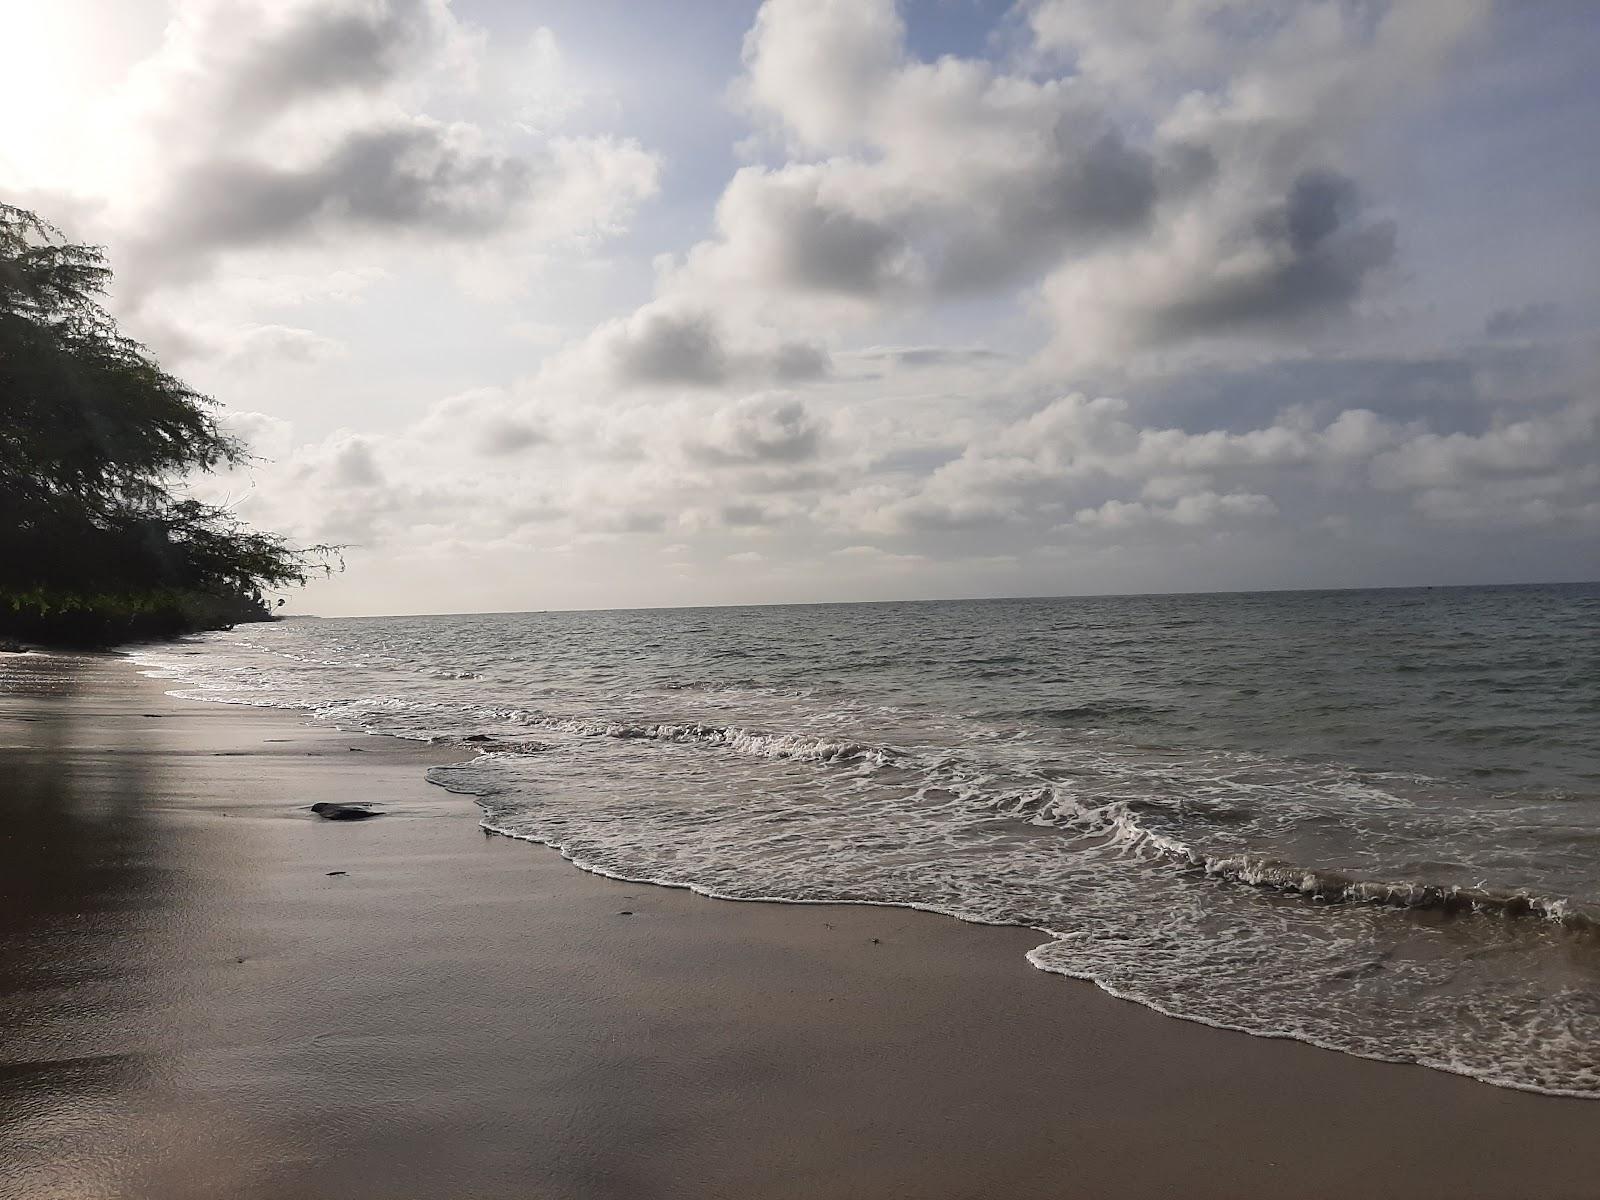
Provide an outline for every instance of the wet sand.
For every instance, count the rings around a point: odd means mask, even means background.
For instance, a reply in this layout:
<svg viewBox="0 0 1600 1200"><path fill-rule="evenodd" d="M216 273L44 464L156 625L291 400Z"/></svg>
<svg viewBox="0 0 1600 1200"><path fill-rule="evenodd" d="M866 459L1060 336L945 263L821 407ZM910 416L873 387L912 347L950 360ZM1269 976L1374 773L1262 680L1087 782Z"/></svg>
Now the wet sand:
<svg viewBox="0 0 1600 1200"><path fill-rule="evenodd" d="M1600 1197L1600 1103L1511 1092L1417 1067L1382 1064L1176 1021L1033 969L1022 958L1039 936L890 909L729 903L588 876L545 849L482 834L472 802L424 783L425 765L452 757L436 749L306 727L290 713L172 700L123 659L0 654L0 1197L1123 1197ZM356 799L384 807L381 820L335 824L312 816L310 803Z"/></svg>

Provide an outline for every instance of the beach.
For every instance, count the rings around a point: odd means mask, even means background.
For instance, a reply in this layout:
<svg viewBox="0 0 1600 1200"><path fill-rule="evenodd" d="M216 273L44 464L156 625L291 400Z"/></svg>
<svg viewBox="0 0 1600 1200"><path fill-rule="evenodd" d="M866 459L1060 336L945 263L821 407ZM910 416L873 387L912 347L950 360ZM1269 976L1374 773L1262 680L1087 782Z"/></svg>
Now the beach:
<svg viewBox="0 0 1600 1200"><path fill-rule="evenodd" d="M1412 1197L1590 1197L1600 1194L1600 1104L1503 1089L1422 1067L1382 1063L1176 1020L1028 966L1040 934L885 907L732 903L583 873L551 850L480 831L476 803L426 783L425 768L463 756L453 749L309 726L295 713L175 699L121 656L0 655L0 767L6 780L0 930L0 1195L8 1197L1055 1197L1405 1194ZM333 823L308 811L315 802L369 802L386 813L377 820Z"/></svg>

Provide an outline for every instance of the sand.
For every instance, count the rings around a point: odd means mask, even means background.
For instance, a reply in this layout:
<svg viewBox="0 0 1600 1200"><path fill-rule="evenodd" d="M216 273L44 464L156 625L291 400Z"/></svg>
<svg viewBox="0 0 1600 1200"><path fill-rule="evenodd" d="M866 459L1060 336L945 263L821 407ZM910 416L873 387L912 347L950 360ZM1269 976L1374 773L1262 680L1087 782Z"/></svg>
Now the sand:
<svg viewBox="0 0 1600 1200"><path fill-rule="evenodd" d="M426 765L452 757L435 748L308 727L291 713L175 700L118 657L0 656L0 1197L1032 1197L1215 1196L1600 1197L1600 1103L1516 1093L1417 1067L1376 1063L1173 1020L1027 966L1038 935L891 909L729 903L586 875L547 849L483 834L473 802L424 783ZM307 812L312 802L358 800L386 809L379 820L334 824Z"/></svg>

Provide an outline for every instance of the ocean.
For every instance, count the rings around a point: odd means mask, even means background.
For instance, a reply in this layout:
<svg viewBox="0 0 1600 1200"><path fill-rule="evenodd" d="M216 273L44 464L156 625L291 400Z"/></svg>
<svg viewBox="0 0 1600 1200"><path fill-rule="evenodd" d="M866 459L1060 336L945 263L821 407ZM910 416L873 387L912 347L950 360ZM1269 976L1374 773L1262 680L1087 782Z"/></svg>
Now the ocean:
<svg viewBox="0 0 1600 1200"><path fill-rule="evenodd" d="M138 651L137 660L188 698L292 708L338 728L460 745L461 762L432 770L431 782L477 799L486 830L555 847L583 869L732 899L898 905L1040 931L1031 963L1179 1018L1468 1075L1499 1086L1600 1098L1600 584L285 620Z"/></svg>

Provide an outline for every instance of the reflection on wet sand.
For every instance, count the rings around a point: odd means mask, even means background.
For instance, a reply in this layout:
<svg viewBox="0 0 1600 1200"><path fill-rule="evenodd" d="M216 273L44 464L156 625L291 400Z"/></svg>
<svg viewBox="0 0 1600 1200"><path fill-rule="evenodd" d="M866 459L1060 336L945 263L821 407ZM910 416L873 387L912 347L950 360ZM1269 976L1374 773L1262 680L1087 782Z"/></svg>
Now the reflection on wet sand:
<svg viewBox="0 0 1600 1200"><path fill-rule="evenodd" d="M103 687L108 663L74 657L0 654L0 792L4 808L0 847L0 1022L0 1135L7 1149L6 1182L25 1195L30 1181L88 1196L115 1189L104 1166L129 1160L136 1126L127 1098L150 1083L152 1039L157 1036L164 978L157 960L171 932L185 859L198 851L194 838L157 829L154 802L161 790L158 718L139 724L97 718L104 691L84 692L86 671Z"/></svg>

